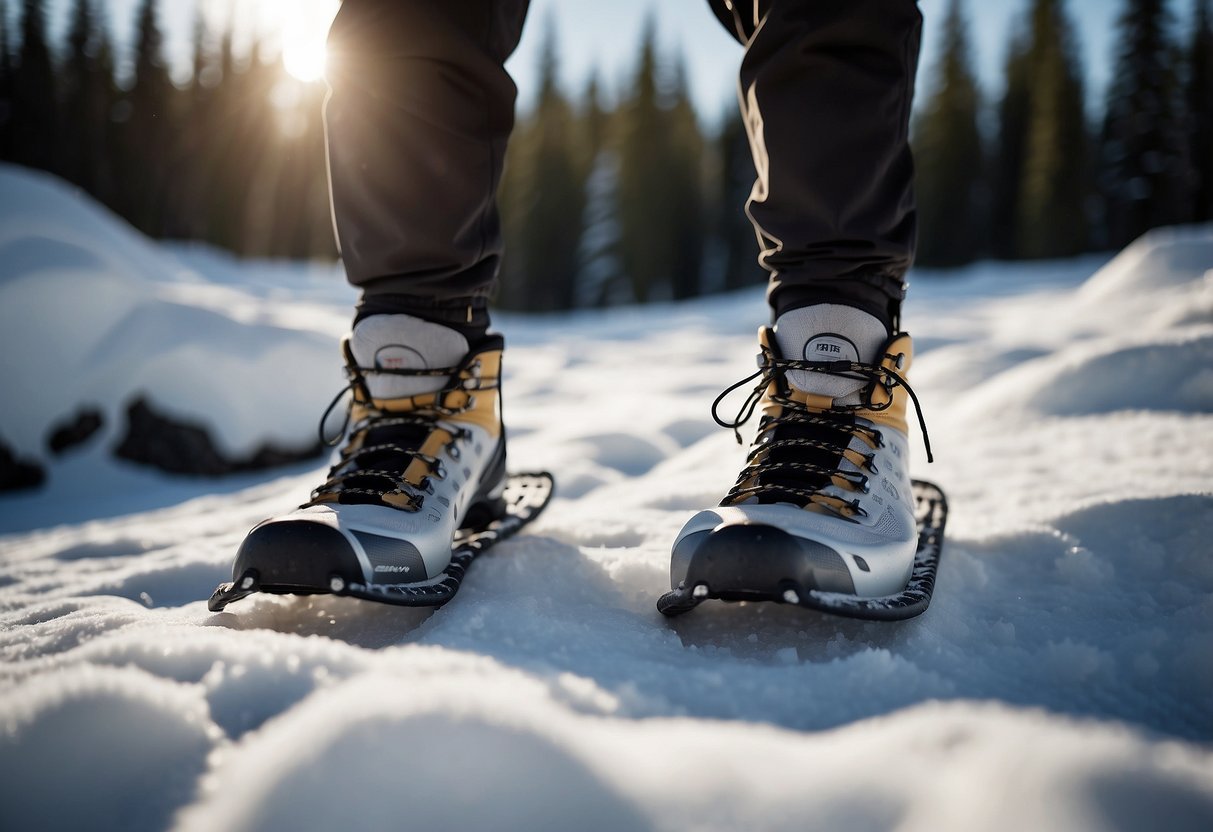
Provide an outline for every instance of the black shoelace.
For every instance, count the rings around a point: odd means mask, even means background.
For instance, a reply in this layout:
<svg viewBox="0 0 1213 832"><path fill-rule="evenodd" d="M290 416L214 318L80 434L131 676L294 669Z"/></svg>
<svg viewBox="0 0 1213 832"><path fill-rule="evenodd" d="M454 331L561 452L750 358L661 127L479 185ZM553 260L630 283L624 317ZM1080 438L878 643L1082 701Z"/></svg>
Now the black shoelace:
<svg viewBox="0 0 1213 832"><path fill-rule="evenodd" d="M337 462L330 468L326 482L313 491L310 500L301 507L330 503L372 503L412 512L422 509L425 496L434 492L431 479L442 480L448 475L441 459L420 450L439 419L454 417L472 408L476 400L469 391L482 389L479 359L463 367L423 369L365 368L349 363L346 368L348 382L325 409L318 428L322 442L333 447L349 434ZM375 408L366 378L373 375L421 378L447 377L448 383L436 392L419 394L418 398L432 397L433 401L405 412ZM348 405L340 431L333 437L326 436L324 429L330 415L347 393L355 394ZM426 466L426 474L416 486L404 480L405 472L416 459ZM458 442L471 434L464 428L447 427L453 437L447 453L458 460ZM444 404L450 393L469 392L462 406L451 407ZM356 404L360 414L356 423L349 424Z"/></svg>
<svg viewBox="0 0 1213 832"><path fill-rule="evenodd" d="M874 451L883 445L883 435L879 429L858 423L855 418L858 411L881 412L893 404L893 391L901 386L913 402L922 432L928 461L934 461L919 400L905 378L895 370L881 365L847 361L811 361L778 358L765 347L758 357L759 370L725 389L712 404L712 416L719 425L733 429L739 445L742 441L740 429L753 415L773 381L776 385L769 401L780 406L779 416L763 416L746 464L722 504L734 504L755 496L762 502L785 502L815 503L845 518L867 515L857 499L849 501L823 492L831 484L848 491L867 493L869 486L868 474L876 474L875 452L866 454L851 448L852 439L858 437ZM868 382L867 387L857 404L830 403L829 407L817 410L789 395L788 371L815 372ZM732 393L755 379L759 380L731 421L725 421L718 413L720 405ZM887 401L874 403L872 395L878 385L887 393ZM851 472L839 466L842 459L850 461L857 470ZM900 364L899 356L885 355L888 360Z"/></svg>

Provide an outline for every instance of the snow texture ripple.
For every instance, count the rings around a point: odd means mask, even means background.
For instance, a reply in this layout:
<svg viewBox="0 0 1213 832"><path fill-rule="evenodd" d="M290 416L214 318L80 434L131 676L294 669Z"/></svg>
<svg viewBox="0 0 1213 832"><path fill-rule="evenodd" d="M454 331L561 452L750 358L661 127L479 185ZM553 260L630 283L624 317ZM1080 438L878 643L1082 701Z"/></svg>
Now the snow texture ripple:
<svg viewBox="0 0 1213 832"><path fill-rule="evenodd" d="M894 624L852 621L775 605L708 604L671 623L653 605L668 583L668 545L689 513L718 501L745 454L707 415L714 394L752 370L755 331L766 315L760 290L682 304L547 317L499 316L507 337L506 416L514 465L555 471L559 496L539 522L476 564L456 602L434 613L329 597L255 596L219 615L205 605L250 525L301 502L320 474L313 466L219 481L174 479L111 460L115 420L88 446L51 461L44 490L0 497L0 829L113 829L882 830L1213 828L1213 228L1155 231L1111 260L981 265L955 273L915 273L905 322L920 344L914 372L939 462L914 468L947 490L952 514L935 600L924 617ZM235 263L206 250L157 247L47 177L0 168L0 438L35 456L45 427L83 402L116 411L137 390L212 424L231 449L304 436L339 381L336 343L353 297L330 266Z"/></svg>

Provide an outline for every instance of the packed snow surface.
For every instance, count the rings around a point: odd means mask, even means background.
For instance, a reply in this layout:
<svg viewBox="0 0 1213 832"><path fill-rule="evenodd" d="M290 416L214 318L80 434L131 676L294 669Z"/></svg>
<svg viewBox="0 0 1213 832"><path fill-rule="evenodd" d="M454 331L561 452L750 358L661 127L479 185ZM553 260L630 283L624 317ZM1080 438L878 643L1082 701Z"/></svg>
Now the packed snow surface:
<svg viewBox="0 0 1213 832"><path fill-rule="evenodd" d="M947 490L952 512L935 601L925 616L902 623L862 623L776 605L707 604L677 621L663 620L653 605L668 583L668 545L690 512L714 504L732 482L745 451L708 416L712 397L752 370L756 329L766 314L760 289L691 303L548 317L498 316L508 340L505 396L512 468L553 470L560 494L538 523L476 564L456 601L434 613L335 598L256 596L211 615L205 603L252 524L304 500L322 466L220 481L171 478L112 461L115 418L94 443L49 463L45 488L0 499L0 829L768 830L1213 829L1213 228L1156 231L1115 257L914 274L904 325L918 337L913 382L922 399L938 462L914 470ZM340 380L336 345L354 298L332 266L238 263L207 251L153 246L86 201L42 177L0 169L0 438L36 457L47 424L89 401L113 416L134 392L209 422L230 448L250 447L267 438L305 439Z"/></svg>

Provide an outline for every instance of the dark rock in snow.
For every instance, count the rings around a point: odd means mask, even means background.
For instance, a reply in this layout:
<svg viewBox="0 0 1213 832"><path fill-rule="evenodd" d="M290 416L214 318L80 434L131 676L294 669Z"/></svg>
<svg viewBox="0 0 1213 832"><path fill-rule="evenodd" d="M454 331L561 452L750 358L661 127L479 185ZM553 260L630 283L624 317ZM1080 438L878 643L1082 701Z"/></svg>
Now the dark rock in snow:
<svg viewBox="0 0 1213 832"><path fill-rule="evenodd" d="M74 416L53 426L47 441L48 446L53 454L58 455L70 448L81 444L93 437L103 425L104 421L101 411L95 408L80 408Z"/></svg>
<svg viewBox="0 0 1213 832"><path fill-rule="evenodd" d="M230 458L217 448L206 429L202 426L174 418L156 410L145 397L139 397L128 406L126 432L113 453L119 458L178 474L213 476L270 468L315 458L323 453L324 447L319 441L305 448L286 448L270 443L263 444L247 457Z"/></svg>
<svg viewBox="0 0 1213 832"><path fill-rule="evenodd" d="M39 464L31 460L18 458L14 452L0 439L0 492L33 488L42 484L45 479L45 471Z"/></svg>

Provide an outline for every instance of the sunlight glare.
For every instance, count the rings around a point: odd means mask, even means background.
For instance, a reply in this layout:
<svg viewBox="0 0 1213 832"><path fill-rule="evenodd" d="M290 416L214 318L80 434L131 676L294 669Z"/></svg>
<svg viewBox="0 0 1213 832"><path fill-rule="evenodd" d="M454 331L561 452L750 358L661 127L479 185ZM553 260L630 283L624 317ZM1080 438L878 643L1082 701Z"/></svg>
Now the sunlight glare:
<svg viewBox="0 0 1213 832"><path fill-rule="evenodd" d="M295 78L304 82L316 81L323 77L326 57L325 41L330 24L338 9L337 0L314 0L313 2L301 3L284 23L282 31L282 59L285 69Z"/></svg>

